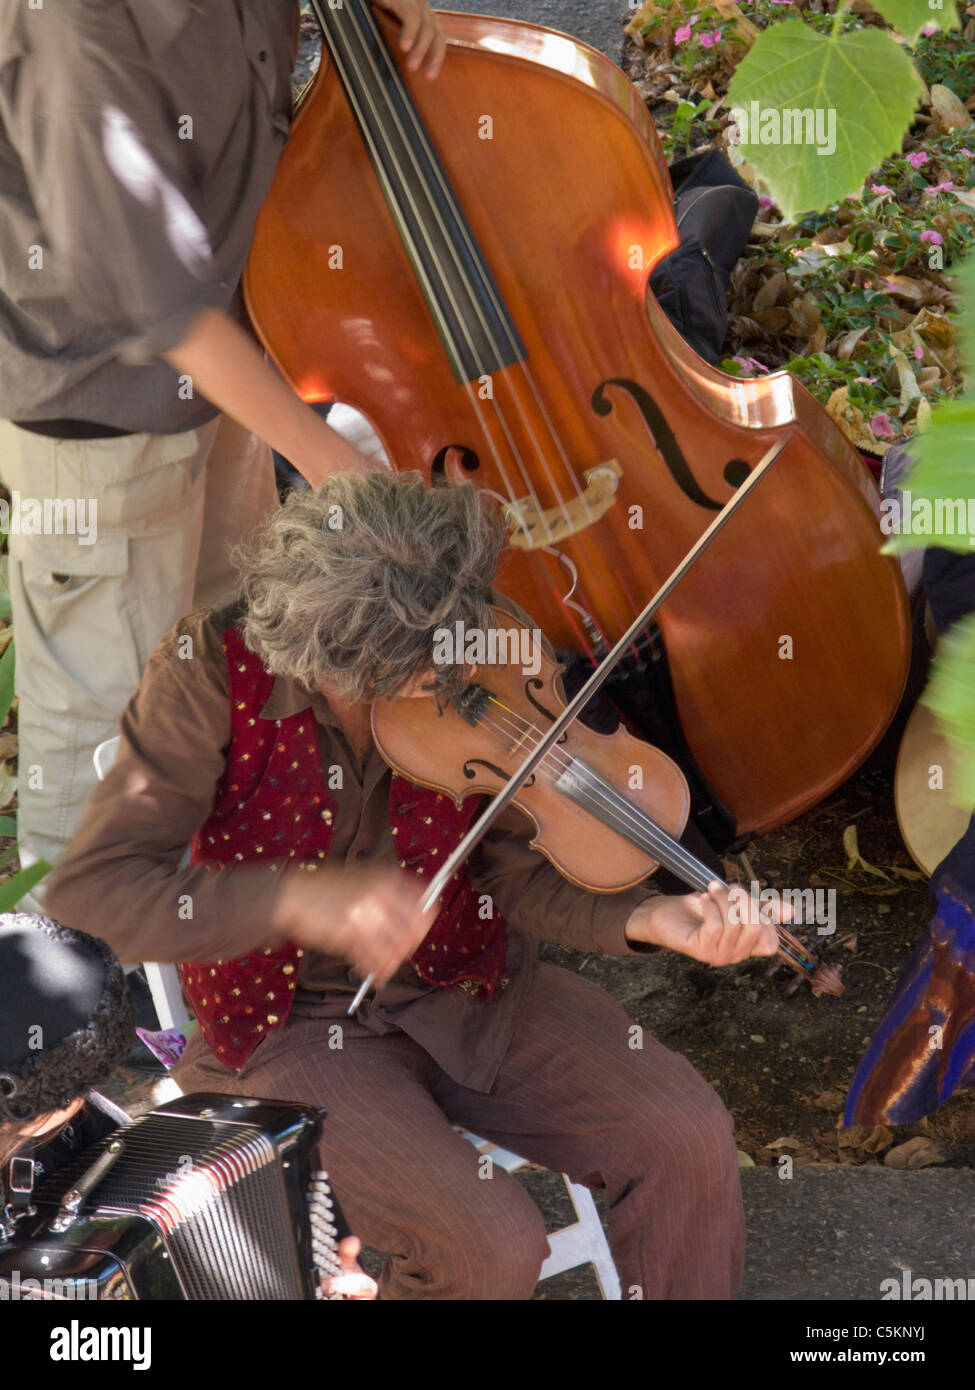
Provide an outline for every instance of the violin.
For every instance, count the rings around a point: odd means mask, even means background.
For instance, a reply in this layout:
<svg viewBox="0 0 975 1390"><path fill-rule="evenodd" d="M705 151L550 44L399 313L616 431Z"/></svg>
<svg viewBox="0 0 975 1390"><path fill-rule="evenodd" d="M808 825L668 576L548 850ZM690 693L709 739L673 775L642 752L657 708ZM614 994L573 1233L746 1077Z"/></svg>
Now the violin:
<svg viewBox="0 0 975 1390"><path fill-rule="evenodd" d="M831 418L788 372L742 381L704 363L669 323L647 286L653 265L678 245L669 177L656 133L638 92L619 69L584 43L530 24L457 14L441 15L448 55L435 82L405 70L394 21L372 12L365 0L311 1L325 36L320 67L300 101L271 189L260 213L244 278L245 300L256 331L282 375L306 401L343 400L369 418L395 468L421 469L431 485L470 480L503 507L509 539L498 582L561 647L572 646L596 664L775 442L785 446L778 468L657 615L633 640L619 672L645 690L652 678L682 743L681 756L727 845L793 820L851 774L883 734L899 702L909 659L909 612L898 564L880 553L879 495L863 463Z"/></svg>
<svg viewBox="0 0 975 1390"><path fill-rule="evenodd" d="M694 890L703 891L715 881L728 885L679 843L689 812L689 787L681 771L667 755L620 727L611 735L597 733L576 719L562 732L529 779L514 790L511 801L534 823L532 845L572 882L592 892L617 892L643 881L662 864ZM557 684L564 668L545 652L539 633L499 607L492 607L493 661L477 670L477 679L449 704L426 698L376 701L371 717L374 742L386 762L402 777L450 796L458 806L471 795L495 797L515 775L523 758L565 709ZM793 934L778 925L779 959L809 981L814 995L844 993L838 968L818 963ZM522 658L530 651L530 670Z"/></svg>

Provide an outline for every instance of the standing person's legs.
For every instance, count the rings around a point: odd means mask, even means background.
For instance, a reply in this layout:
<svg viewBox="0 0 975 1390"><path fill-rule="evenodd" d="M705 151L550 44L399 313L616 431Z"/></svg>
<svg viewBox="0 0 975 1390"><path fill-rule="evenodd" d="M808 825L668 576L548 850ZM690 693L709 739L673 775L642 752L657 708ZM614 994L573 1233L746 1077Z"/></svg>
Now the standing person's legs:
<svg viewBox="0 0 975 1390"><path fill-rule="evenodd" d="M398 1031L379 1037L354 1022L292 1017L282 1030L270 1033L238 1076L215 1060L197 1030L172 1075L184 1092L203 1091L291 1100L327 1110L321 1143L322 1166L326 1169L353 1234L389 1255L379 1285L383 1300L517 1300L529 1298L548 1248L541 1215L516 1180L498 1170L484 1181L485 1166L476 1150L455 1132L429 1093L437 1067L419 1045Z"/></svg>
<svg viewBox="0 0 975 1390"><path fill-rule="evenodd" d="M626 1299L729 1299L735 1295L743 1274L744 1219L733 1125L719 1097L684 1058L660 1045L599 987L563 969L540 965L526 1009L490 1095L473 1092L442 1077L432 1092L447 1117L543 1166L606 1189L611 1247Z"/></svg>
<svg viewBox="0 0 975 1390"><path fill-rule="evenodd" d="M9 539L9 577L16 648L16 692L19 698L19 794L18 837L23 867L43 857L53 864L73 832L95 779L92 757L96 745L116 734L118 718L137 686L153 648L173 623L192 609L207 487L208 457L224 423L218 418L197 430L162 436L140 434L97 440L53 440L0 421L0 477L11 492L60 508L63 519L75 515L75 534L20 534L13 525ZM245 465L270 474L270 451L245 450ZM246 498L266 502L266 491L250 487L242 469L238 485ZM225 490L232 486L221 450L220 474ZM35 909L43 904L44 881L31 894ZM221 558L226 532L208 552ZM81 534L79 502L89 531ZM220 588L220 566L210 566Z"/></svg>

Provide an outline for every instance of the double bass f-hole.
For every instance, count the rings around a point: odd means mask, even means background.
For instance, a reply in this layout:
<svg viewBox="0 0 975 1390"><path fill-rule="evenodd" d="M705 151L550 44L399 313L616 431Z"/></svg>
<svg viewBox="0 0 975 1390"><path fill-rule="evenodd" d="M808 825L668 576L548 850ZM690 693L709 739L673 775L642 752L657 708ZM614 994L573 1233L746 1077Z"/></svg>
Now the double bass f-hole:
<svg viewBox="0 0 975 1390"><path fill-rule="evenodd" d="M613 378L602 382L592 394L591 403L593 409L599 416L607 416L613 411L613 403L607 396L607 387L620 387L630 394L638 408L657 450L675 482L689 500L708 510L719 511L723 504L706 494L698 483L661 408L647 390L635 382L624 378ZM723 477L733 492L743 483L751 471L750 464L739 458L733 458L724 466Z"/></svg>

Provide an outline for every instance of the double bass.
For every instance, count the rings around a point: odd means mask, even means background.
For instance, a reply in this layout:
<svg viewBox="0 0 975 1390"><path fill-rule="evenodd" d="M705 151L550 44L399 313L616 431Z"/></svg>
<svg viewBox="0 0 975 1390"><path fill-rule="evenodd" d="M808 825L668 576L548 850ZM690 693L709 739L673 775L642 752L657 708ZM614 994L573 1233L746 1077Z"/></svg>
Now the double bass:
<svg viewBox="0 0 975 1390"><path fill-rule="evenodd" d="M906 674L910 615L896 562L880 554L879 498L871 477L844 435L798 382L781 370L759 380L737 380L703 362L667 320L647 286L651 269L678 244L669 177L656 132L635 88L611 61L566 35L520 22L444 13L447 59L434 83L405 71L393 21L372 12L364 0L312 1L325 37L319 69L298 105L290 137L259 218L243 284L250 317L272 361L305 401L345 401L369 418L396 469L420 469L432 485L468 480L500 500L509 540L496 581L556 642L599 661L776 440L786 441L774 468L668 600L630 656L635 677L662 653L685 751L738 842L794 819L851 774L883 734L897 706Z"/></svg>

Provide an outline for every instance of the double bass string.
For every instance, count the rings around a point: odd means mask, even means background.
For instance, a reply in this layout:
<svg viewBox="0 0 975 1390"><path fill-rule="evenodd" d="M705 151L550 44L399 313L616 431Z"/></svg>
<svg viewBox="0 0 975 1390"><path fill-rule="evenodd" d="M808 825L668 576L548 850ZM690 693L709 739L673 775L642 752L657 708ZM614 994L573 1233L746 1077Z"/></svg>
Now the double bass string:
<svg viewBox="0 0 975 1390"><path fill-rule="evenodd" d="M359 78L361 95L366 98L381 130L378 107L362 69L365 63L378 87L384 80L363 33L363 25L370 25L377 45L382 43L372 17L359 7L347 6L351 29L360 44L358 56L350 50L346 56ZM548 433L587 515L591 515L587 500L532 375L509 329L505 329L507 345L524 377ZM417 140L425 149L432 171L446 200L456 203L423 126L395 67L390 62L386 80L395 84ZM563 516L567 518L567 506L532 421L516 391L511 394L518 415L533 444ZM532 480L497 397L491 397L495 415L520 472L527 491L544 523L544 513L538 502ZM482 408L470 381L463 383L473 410L517 514L515 493L493 437L486 425ZM399 175L431 254L435 252L422 218L404 178L401 162L387 137L386 153ZM397 112L390 103L391 115L421 187L425 176ZM428 211L435 219L457 270L463 277L464 269L436 206L430 201ZM497 353L498 343L472 295L471 301L486 335ZM479 254L461 217L457 224L473 258ZM491 284L485 285L503 326L506 316ZM456 312L459 308L448 284L441 282ZM467 344L474 349L469 333L464 328ZM464 327L463 313L457 312L458 321Z"/></svg>
<svg viewBox="0 0 975 1390"><path fill-rule="evenodd" d="M356 72L361 97L367 100L375 122L375 135L383 139L387 157L397 172L403 193L408 197L418 227L436 264L436 254L422 217L403 175L403 167L379 115L378 106L363 69L367 67L377 88L384 80L395 87L402 109L411 125L416 144L423 148L447 205L458 207L419 116L383 43L372 15L359 4L345 6L350 16L350 34L357 42L358 54L350 47L344 56ZM519 367L550 438L575 489L579 501L591 525L592 516L588 500L554 426L539 388L514 336L504 308L489 277L483 285L492 302L515 364ZM445 247L463 281L464 271L456 248L429 193L414 145L410 142L394 102L388 102L391 117L421 189L427 189L428 211L437 222ZM508 493L508 504L519 525L522 521L510 477L470 381L463 383L470 405ZM491 395L494 414L549 540L553 538L528 470L497 396ZM517 390L511 389L516 411L528 434L563 516L568 520L567 506L531 419ZM473 350L470 332L450 287L443 278L440 285L449 298L469 348ZM474 295L470 298L484 333L496 354L499 345ZM471 258L477 260L480 254L461 214L456 223ZM378 54L386 70L384 76L374 55ZM317 3L315 8L324 31L325 25ZM367 42L366 29L371 32L373 47ZM341 32L339 21L335 20L336 33ZM423 272L413 257L417 272Z"/></svg>

